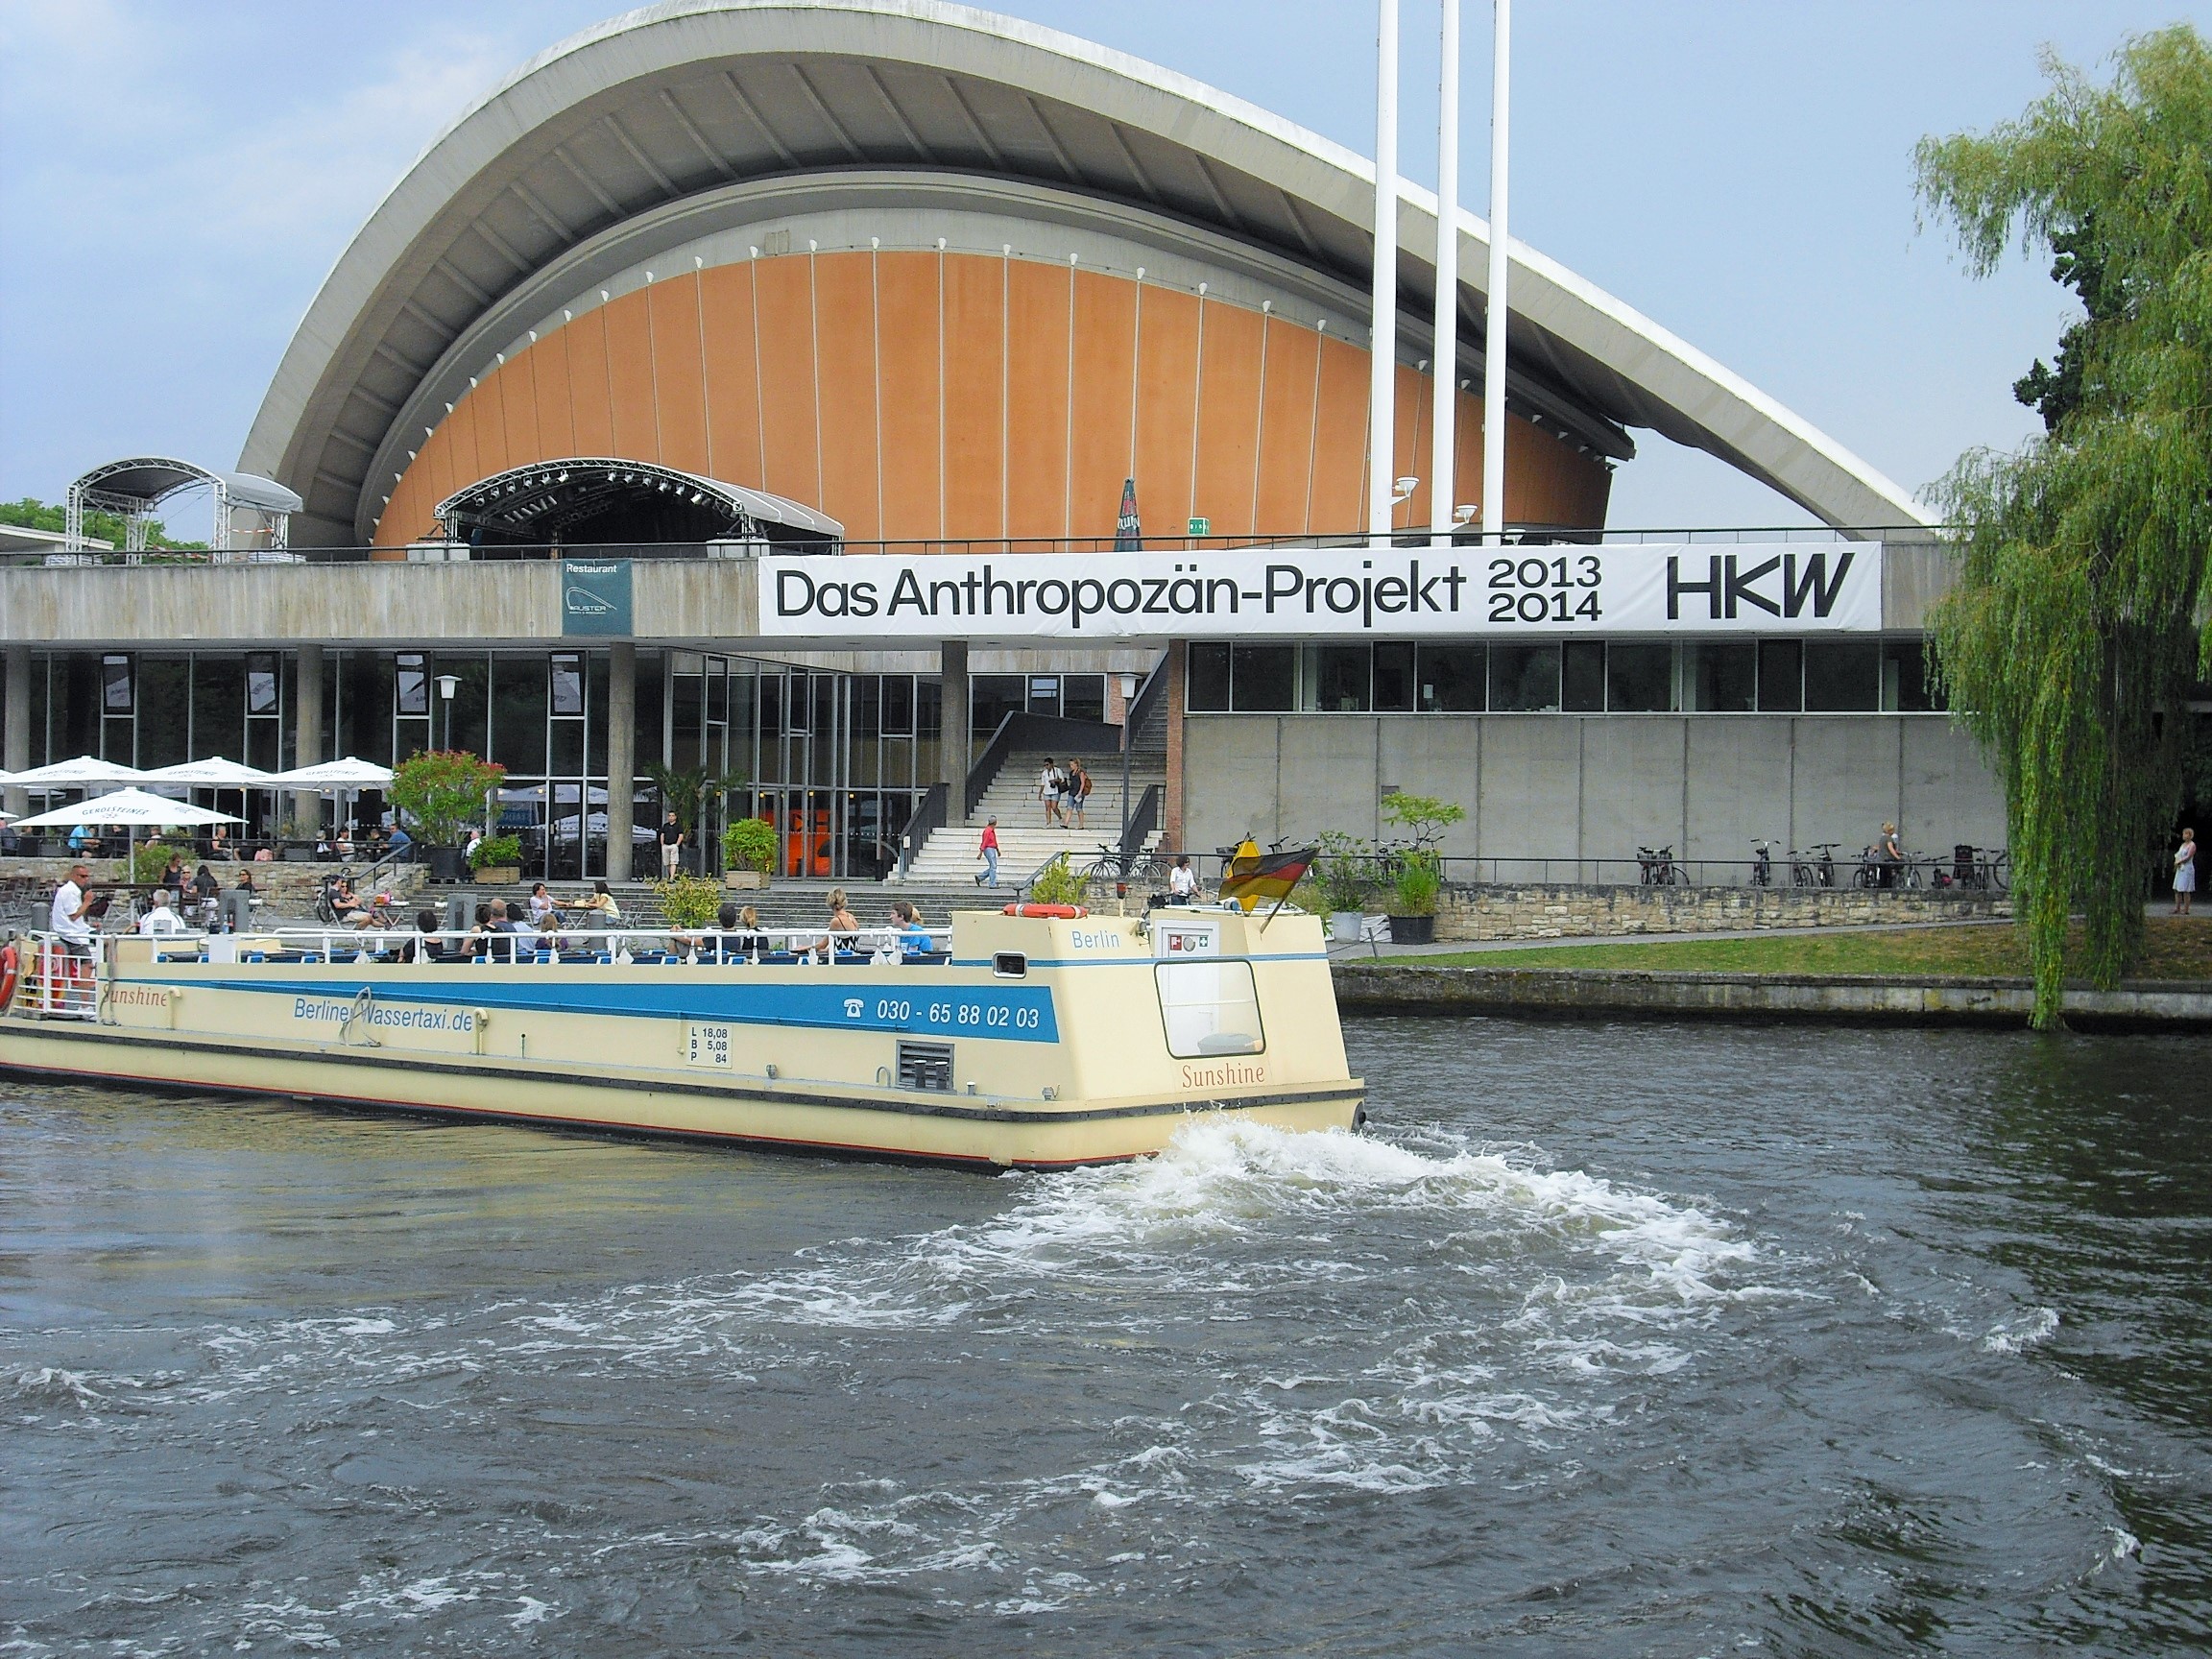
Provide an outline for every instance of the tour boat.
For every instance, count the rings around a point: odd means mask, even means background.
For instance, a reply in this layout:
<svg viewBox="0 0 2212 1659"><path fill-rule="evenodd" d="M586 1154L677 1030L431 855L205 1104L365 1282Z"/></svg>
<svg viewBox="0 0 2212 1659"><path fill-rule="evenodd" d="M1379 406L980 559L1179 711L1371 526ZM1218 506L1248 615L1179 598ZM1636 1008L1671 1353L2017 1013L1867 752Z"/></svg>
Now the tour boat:
<svg viewBox="0 0 2212 1659"><path fill-rule="evenodd" d="M247 1094L994 1167L1049 1167L1146 1156L1192 1116L1224 1116L1298 1130L1350 1129L1362 1119L1363 1085L1349 1074L1319 920L1307 914L1249 915L1234 907L1166 907L1143 916L1088 916L1070 907L1016 905L1003 912L961 912L932 936L870 931L828 941L818 928L725 934L560 933L549 950L531 936L277 929L260 934L105 937L75 957L52 934L24 934L0 954L0 1070L47 1077Z"/></svg>

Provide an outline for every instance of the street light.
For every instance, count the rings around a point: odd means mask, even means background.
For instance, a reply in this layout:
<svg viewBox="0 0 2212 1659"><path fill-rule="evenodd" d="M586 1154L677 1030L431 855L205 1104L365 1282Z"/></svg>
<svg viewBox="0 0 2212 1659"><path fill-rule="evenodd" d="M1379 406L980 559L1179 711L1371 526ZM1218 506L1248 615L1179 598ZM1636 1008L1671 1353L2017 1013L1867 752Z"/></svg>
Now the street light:
<svg viewBox="0 0 2212 1659"><path fill-rule="evenodd" d="M460 681L458 676L447 674L436 677L436 682L445 710L445 748L449 751L451 747L451 722L453 702Z"/></svg>
<svg viewBox="0 0 2212 1659"><path fill-rule="evenodd" d="M1128 841L1131 813L1131 752L1135 733L1132 708L1139 678L1133 671L1123 670L1118 673L1123 708L1122 766L1120 811L1120 840L1121 857L1118 866L1122 881L1126 882L1129 872Z"/></svg>

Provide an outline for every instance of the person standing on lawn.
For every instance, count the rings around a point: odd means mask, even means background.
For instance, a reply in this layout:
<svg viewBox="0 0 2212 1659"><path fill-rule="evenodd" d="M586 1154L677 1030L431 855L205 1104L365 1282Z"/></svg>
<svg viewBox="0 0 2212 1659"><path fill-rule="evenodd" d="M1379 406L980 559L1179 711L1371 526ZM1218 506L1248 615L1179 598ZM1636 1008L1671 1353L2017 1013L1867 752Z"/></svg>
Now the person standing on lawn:
<svg viewBox="0 0 2212 1659"><path fill-rule="evenodd" d="M2173 915L2188 915L2191 911L2191 903L2197 884L2197 845L2193 828L2184 828L2181 832L2181 840L2174 857L2173 886L2175 898Z"/></svg>

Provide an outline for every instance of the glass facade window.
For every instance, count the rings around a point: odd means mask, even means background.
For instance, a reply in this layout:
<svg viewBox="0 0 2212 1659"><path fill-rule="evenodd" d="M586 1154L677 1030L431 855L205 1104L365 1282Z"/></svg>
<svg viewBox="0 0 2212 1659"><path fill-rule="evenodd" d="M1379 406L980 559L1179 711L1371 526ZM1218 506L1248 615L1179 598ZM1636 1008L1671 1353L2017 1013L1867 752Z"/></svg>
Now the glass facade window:
<svg viewBox="0 0 2212 1659"><path fill-rule="evenodd" d="M191 665L189 659L140 657L137 667L140 711L137 717L137 765L150 769L176 764L193 758L190 725L191 707L190 686Z"/></svg>
<svg viewBox="0 0 2212 1659"><path fill-rule="evenodd" d="M582 660L579 654L556 654L551 661L551 704L553 716L582 716L585 712L585 693Z"/></svg>
<svg viewBox="0 0 2212 1659"><path fill-rule="evenodd" d="M1223 642L1196 642L1188 646L1186 683L1186 708L1193 712L1221 712L1230 709L1230 647Z"/></svg>
<svg viewBox="0 0 2212 1659"><path fill-rule="evenodd" d="M272 655L261 654L248 657L246 681L247 692L247 711L250 717L267 717L279 715L281 710L277 660Z"/></svg>
<svg viewBox="0 0 2212 1659"><path fill-rule="evenodd" d="M1290 712L1296 709L1297 648L1280 645L1233 645L1231 653L1231 685L1233 706L1238 712Z"/></svg>
<svg viewBox="0 0 2212 1659"><path fill-rule="evenodd" d="M1673 645L1670 642L1613 642L1607 646L1607 709L1619 712L1670 711L1673 707Z"/></svg>
<svg viewBox="0 0 2212 1659"><path fill-rule="evenodd" d="M1881 646L1876 640L1813 640L1804 645L1805 709L1811 712L1875 711L1880 706Z"/></svg>
<svg viewBox="0 0 2212 1659"><path fill-rule="evenodd" d="M897 674L882 676L879 721L879 730L884 736L911 736L915 734L915 681L912 675Z"/></svg>
<svg viewBox="0 0 2212 1659"><path fill-rule="evenodd" d="M1418 645L1416 662L1419 707L1423 711L1453 712L1481 712L1486 705L1486 648L1479 644L1424 644Z"/></svg>
<svg viewBox="0 0 2212 1659"><path fill-rule="evenodd" d="M1889 711L1911 712L1938 711L1948 706L1935 682L1926 645L1920 640L1889 640L1883 643L1882 686L1882 709Z"/></svg>
<svg viewBox="0 0 2212 1659"><path fill-rule="evenodd" d="M1769 640L1758 641L1758 707L1761 711L1796 712L1804 708L1803 647L1799 640Z"/></svg>
<svg viewBox="0 0 2212 1659"><path fill-rule="evenodd" d="M1106 715L1105 676L1100 674L1070 674L1062 677L1063 715L1068 718L1103 723Z"/></svg>
<svg viewBox="0 0 2212 1659"><path fill-rule="evenodd" d="M1415 708L1415 648L1411 643L1384 642L1373 646L1373 686L1372 707L1379 712L1412 711Z"/></svg>
<svg viewBox="0 0 2212 1659"><path fill-rule="evenodd" d="M1305 707L1330 712L1364 712L1370 709L1372 652L1367 645L1331 646L1308 647L1309 687Z"/></svg>
<svg viewBox="0 0 2212 1659"><path fill-rule="evenodd" d="M971 685L972 736L988 738L995 733L1006 715L1025 709L1027 689L1023 675L978 674L972 677Z"/></svg>
<svg viewBox="0 0 2212 1659"><path fill-rule="evenodd" d="M1690 709L1711 712L1749 712L1757 707L1757 645L1751 641L1695 642L1685 647L1685 703Z"/></svg>
<svg viewBox="0 0 2212 1659"><path fill-rule="evenodd" d="M428 715L429 690L427 670L424 657L419 654L399 654L395 658L396 671L394 710L397 715Z"/></svg>
<svg viewBox="0 0 2212 1659"><path fill-rule="evenodd" d="M102 709L104 715L130 715L133 710L132 660L126 655L108 655L101 659Z"/></svg>
<svg viewBox="0 0 2212 1659"><path fill-rule="evenodd" d="M1606 690L1606 644L1601 641L1568 641L1563 646L1561 709L1566 712L1598 713L1604 710Z"/></svg>
<svg viewBox="0 0 2212 1659"><path fill-rule="evenodd" d="M1557 711L1560 707L1561 682L1561 651L1557 643L1527 644L1499 643L1489 649L1489 707L1492 711Z"/></svg>

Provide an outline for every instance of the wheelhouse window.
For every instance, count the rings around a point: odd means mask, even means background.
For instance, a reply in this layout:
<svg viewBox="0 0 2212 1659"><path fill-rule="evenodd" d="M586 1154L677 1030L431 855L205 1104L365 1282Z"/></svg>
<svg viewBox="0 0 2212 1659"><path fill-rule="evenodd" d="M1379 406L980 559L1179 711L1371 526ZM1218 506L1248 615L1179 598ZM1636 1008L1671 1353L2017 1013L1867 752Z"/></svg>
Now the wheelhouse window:
<svg viewBox="0 0 2212 1659"><path fill-rule="evenodd" d="M1240 959L1195 959L1156 965L1155 973L1168 1051L1177 1059L1260 1053L1265 1046L1251 964Z"/></svg>

